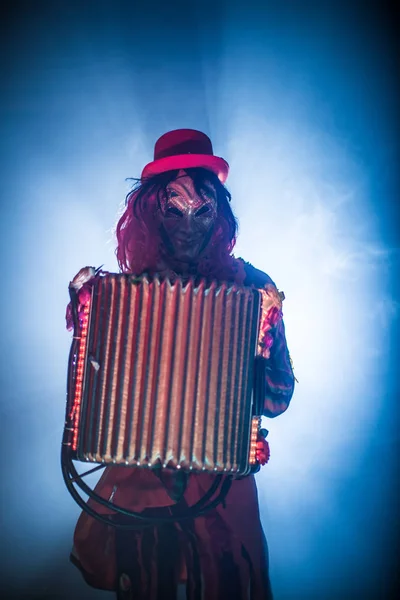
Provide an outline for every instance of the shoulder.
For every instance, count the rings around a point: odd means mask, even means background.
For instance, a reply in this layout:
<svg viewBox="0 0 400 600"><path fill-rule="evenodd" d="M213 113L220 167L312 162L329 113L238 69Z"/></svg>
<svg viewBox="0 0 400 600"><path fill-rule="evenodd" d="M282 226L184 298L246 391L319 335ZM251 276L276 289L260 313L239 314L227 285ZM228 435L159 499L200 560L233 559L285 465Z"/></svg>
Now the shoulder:
<svg viewBox="0 0 400 600"><path fill-rule="evenodd" d="M253 285L260 288L264 286L269 283L275 285L274 281L264 272L256 268L250 263L240 259L242 260L245 273L244 285L248 286Z"/></svg>

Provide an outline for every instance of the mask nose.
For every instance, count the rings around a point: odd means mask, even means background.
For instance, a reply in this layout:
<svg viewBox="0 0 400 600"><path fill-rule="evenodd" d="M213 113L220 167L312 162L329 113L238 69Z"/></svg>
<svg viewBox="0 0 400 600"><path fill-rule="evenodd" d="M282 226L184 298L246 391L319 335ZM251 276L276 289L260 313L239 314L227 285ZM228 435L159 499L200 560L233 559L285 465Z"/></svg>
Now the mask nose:
<svg viewBox="0 0 400 600"><path fill-rule="evenodd" d="M181 227L180 226L181 231L188 235L190 235L194 233L195 227L195 218L194 211L188 211L186 215L182 218Z"/></svg>

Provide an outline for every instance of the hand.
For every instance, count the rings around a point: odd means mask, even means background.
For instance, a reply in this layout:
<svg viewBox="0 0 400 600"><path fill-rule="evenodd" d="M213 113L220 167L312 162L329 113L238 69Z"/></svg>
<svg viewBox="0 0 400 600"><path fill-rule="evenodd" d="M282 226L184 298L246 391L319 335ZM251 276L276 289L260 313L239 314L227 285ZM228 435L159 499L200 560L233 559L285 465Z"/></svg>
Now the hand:
<svg viewBox="0 0 400 600"><path fill-rule="evenodd" d="M96 275L99 270L94 267L87 266L83 268L77 273L73 279L70 284L78 292L82 287L93 279Z"/></svg>
<svg viewBox="0 0 400 600"><path fill-rule="evenodd" d="M91 287L97 274L100 270L93 267L84 267L79 271L70 284L76 291L78 296L78 315L80 319L83 317L84 308L91 298ZM66 308L66 325L68 330L70 331L74 329L71 301Z"/></svg>
<svg viewBox="0 0 400 600"><path fill-rule="evenodd" d="M258 435L256 446L256 459L259 464L263 466L269 461L270 455L270 451L268 442L263 434L265 430L261 430Z"/></svg>

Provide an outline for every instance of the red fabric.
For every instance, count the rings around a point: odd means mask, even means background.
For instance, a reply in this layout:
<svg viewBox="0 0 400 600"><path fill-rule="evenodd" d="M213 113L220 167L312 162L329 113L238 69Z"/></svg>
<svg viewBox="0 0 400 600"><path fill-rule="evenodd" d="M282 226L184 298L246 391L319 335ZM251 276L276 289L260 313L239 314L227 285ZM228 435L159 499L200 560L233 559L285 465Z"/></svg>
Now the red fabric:
<svg viewBox="0 0 400 600"><path fill-rule="evenodd" d="M220 591L217 584L219 579L218 565L224 555L230 555L235 566L236 586L239 582L238 598L257 600L264 600L270 597L268 577L268 559L265 539L260 522L256 487L253 475L240 480L234 480L225 502L225 506L221 504L215 509L194 520L194 527L202 574L202 600L221 600ZM115 529L102 524L83 512L78 521L74 538L74 558L84 573L87 582L96 587L109 590L116 590L117 572L115 556ZM152 471L143 469L129 469L121 467L108 467L95 489L100 495L108 499L113 495L113 503L138 512L150 507L167 506L174 504L160 481ZM190 506L202 497L212 484L214 475L209 474L190 475L184 498ZM88 503L104 514L106 509L91 501ZM184 567L176 579L185 580ZM183 553L185 549L181 547L182 558L180 566L184 565ZM253 576L249 573L252 564ZM157 597L153 595L145 596L150 598Z"/></svg>

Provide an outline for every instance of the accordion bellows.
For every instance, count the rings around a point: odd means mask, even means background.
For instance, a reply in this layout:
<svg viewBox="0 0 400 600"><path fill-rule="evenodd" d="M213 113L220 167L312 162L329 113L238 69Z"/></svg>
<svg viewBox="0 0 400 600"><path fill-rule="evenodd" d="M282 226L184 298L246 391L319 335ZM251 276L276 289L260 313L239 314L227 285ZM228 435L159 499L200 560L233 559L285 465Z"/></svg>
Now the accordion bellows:
<svg viewBox="0 0 400 600"><path fill-rule="evenodd" d="M72 449L76 459L116 464L169 467L241 474L250 472L249 451L252 434L253 376L259 329L261 293L257 290L236 285L177 280L172 283L167 279L107 273L95 279L91 299L85 311L77 353L70 366L74 383L71 416L73 423Z"/></svg>

